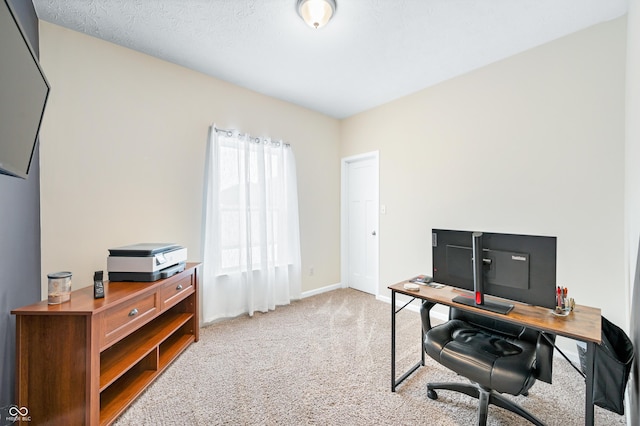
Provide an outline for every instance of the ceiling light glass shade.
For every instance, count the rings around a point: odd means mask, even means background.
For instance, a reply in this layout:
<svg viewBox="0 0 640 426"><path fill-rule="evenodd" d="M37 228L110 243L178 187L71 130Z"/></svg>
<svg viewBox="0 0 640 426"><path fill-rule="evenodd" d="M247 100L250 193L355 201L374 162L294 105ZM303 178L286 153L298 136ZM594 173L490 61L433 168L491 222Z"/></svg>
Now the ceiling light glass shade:
<svg viewBox="0 0 640 426"><path fill-rule="evenodd" d="M336 8L336 4L335 0L298 0L297 8L299 14L308 25L314 28L320 28L327 24L335 12Z"/></svg>

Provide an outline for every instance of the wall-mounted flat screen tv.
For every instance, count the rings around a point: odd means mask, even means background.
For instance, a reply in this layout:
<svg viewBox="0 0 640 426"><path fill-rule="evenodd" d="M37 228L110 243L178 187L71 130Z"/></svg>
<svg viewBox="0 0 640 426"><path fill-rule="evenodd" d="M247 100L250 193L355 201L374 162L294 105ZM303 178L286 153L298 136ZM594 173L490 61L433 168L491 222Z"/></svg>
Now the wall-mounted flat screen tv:
<svg viewBox="0 0 640 426"><path fill-rule="evenodd" d="M7 0L0 0L0 173L26 179L29 171L50 88L36 56L22 28L16 15Z"/></svg>

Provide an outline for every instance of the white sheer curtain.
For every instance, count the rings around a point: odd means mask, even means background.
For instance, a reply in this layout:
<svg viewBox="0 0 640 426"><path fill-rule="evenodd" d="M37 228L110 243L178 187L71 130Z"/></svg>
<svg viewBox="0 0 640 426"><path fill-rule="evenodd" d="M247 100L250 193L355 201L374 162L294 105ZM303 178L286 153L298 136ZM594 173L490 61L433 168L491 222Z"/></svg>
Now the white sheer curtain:
<svg viewBox="0 0 640 426"><path fill-rule="evenodd" d="M298 206L295 161L291 147L281 142L255 138L236 132L221 131L212 126L209 138L209 152L206 185L203 276L203 301L202 306L203 322L210 322L220 318L231 317L246 313L252 316L255 311L267 312L301 297L301 271Z"/></svg>

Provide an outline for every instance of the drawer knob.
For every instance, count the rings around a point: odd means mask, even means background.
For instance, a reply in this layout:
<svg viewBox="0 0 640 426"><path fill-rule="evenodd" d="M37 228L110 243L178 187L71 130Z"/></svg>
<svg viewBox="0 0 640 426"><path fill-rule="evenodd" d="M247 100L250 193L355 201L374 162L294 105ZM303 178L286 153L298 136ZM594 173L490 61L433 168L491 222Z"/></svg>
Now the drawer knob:
<svg viewBox="0 0 640 426"><path fill-rule="evenodd" d="M176 288L177 291L178 289L178 291L183 289L183 287L180 283Z"/></svg>
<svg viewBox="0 0 640 426"><path fill-rule="evenodd" d="M135 308L134 309L130 311L128 315L130 316L134 316L138 314L138 310L139 309Z"/></svg>

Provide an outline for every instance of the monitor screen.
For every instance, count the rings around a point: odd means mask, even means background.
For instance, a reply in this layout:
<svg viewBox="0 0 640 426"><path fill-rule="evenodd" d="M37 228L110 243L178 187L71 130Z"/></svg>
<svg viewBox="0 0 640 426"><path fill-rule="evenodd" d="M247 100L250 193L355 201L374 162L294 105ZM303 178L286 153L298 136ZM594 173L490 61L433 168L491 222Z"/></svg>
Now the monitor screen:
<svg viewBox="0 0 640 426"><path fill-rule="evenodd" d="M484 294L553 309L556 304L556 237L508 234L482 232L483 270L483 284ZM432 229L433 260L433 280L437 282L471 291L474 290L473 268L472 231Z"/></svg>

